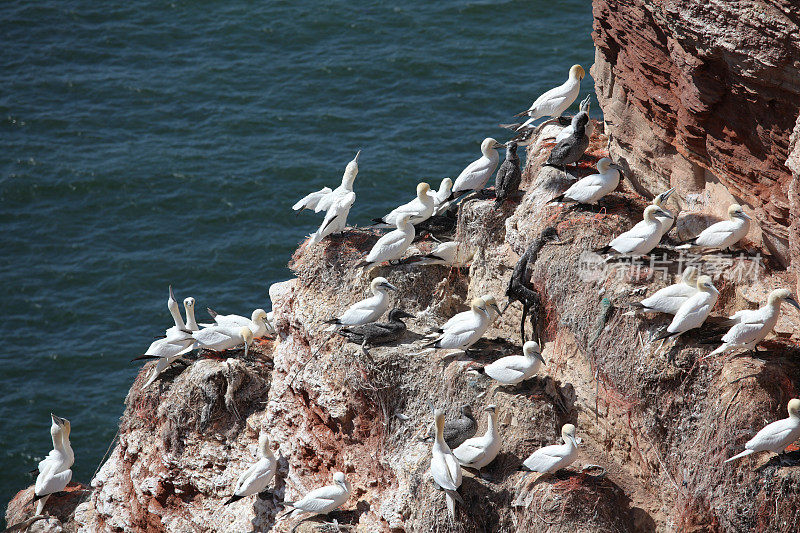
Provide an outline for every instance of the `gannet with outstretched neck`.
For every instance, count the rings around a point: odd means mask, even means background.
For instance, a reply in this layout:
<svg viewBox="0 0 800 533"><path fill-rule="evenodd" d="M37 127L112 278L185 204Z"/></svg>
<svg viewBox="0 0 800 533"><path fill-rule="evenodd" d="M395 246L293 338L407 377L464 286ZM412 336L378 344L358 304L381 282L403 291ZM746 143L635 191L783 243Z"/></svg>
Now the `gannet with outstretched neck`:
<svg viewBox="0 0 800 533"><path fill-rule="evenodd" d="M34 501L37 501L36 515L42 514L44 506L50 495L64 490L71 479L72 475L71 467L74 462L74 454L69 439L71 428L70 421L51 414L52 423L50 431L53 445L53 449L44 460L40 461L38 466L39 474L35 484Z"/></svg>
<svg viewBox="0 0 800 533"><path fill-rule="evenodd" d="M462 482L461 466L443 437L445 419L444 412L436 408L434 412L435 424L435 438L432 447L432 453L430 469L435 483L445 491L448 511L451 520L455 520L455 505L457 501L463 504L463 500L457 491Z"/></svg>
<svg viewBox="0 0 800 533"><path fill-rule="evenodd" d="M657 216L664 216L669 217L670 215L655 205L651 205L644 209L643 218L644 224L635 226L630 230L623 233L614 239L605 247L598 251L601 253L606 253L611 250L613 250L619 253L636 257L648 254L651 250L657 246L660 241L662 224L658 221Z"/></svg>
<svg viewBox="0 0 800 533"><path fill-rule="evenodd" d="M254 338L260 338L266 335L275 332L268 320L268 313L263 309L255 309L252 313L250 318L235 314L223 315L219 314L210 308L207 308L209 315L213 318L216 325L230 328L243 327L247 327L251 329ZM204 326L209 327L213 325L209 325L204 324Z"/></svg>
<svg viewBox="0 0 800 533"><path fill-rule="evenodd" d="M356 326L373 322L380 318L388 308L389 304L389 299L387 290L397 291L397 288L382 277L377 277L369 284L373 295L350 306L343 314L336 318L326 321L329 324L349 326Z"/></svg>
<svg viewBox="0 0 800 533"><path fill-rule="evenodd" d="M482 373L488 376L504 385L515 385L533 376L544 363L544 360L540 352L539 344L534 341L527 341L523 346L523 355L515 355L503 357L483 367L473 368L472 370Z"/></svg>
<svg viewBox="0 0 800 533"><path fill-rule="evenodd" d="M238 479L236 486L230 499L225 502L226 505L251 495L260 493L265 490L276 471L277 462L269 447L269 439L266 430L262 428L259 435L258 450L260 456L259 460L248 468Z"/></svg>
<svg viewBox="0 0 800 533"><path fill-rule="evenodd" d="M529 125L536 120L543 117L557 117L563 114L572 104L576 100L580 90L580 85L581 81L585 75L585 70L577 64L570 67L568 79L565 83L544 93L535 100L528 110L516 115L517 117L526 115L530 117L527 121L517 127L517 130L525 129Z"/></svg>
<svg viewBox="0 0 800 533"><path fill-rule="evenodd" d="M247 357L249 346L253 340L253 334L250 328L245 326L241 327L212 326L200 330L192 334L195 341L192 349L205 349L215 351L222 351L235 348L244 344L244 356Z"/></svg>
<svg viewBox="0 0 800 533"><path fill-rule="evenodd" d="M662 237L669 232L674 222L674 214L664 206L676 189L673 187L664 192L657 195L653 199L652 204L657 206L670 216L657 215L656 218L661 224Z"/></svg>
<svg viewBox="0 0 800 533"><path fill-rule="evenodd" d="M492 138L485 138L481 144L481 150L482 156L468 165L460 174L455 181L452 190L452 195L457 196L472 191L483 189L491 177L497 167L499 160L499 154L496 149L505 146Z"/></svg>
<svg viewBox="0 0 800 533"><path fill-rule="evenodd" d="M690 240L686 243L676 247L676 249L705 248L725 249L730 247L746 236L749 230L751 218L746 214L741 206L737 204L733 204L728 208L729 220L716 223L703 230L698 236Z"/></svg>
<svg viewBox="0 0 800 533"><path fill-rule="evenodd" d="M320 212L329 209L336 201L340 197L352 192L354 181L358 173L358 158L360 154L360 149L353 160L348 163L344 172L340 186L333 190L327 187L315 192L309 194L293 205L292 209L296 211L304 209L314 210L314 212Z"/></svg>
<svg viewBox="0 0 800 533"><path fill-rule="evenodd" d="M598 201L615 190L619 184L620 178L621 167L613 163L611 159L603 157L597 163L598 174L593 174L580 179L562 194L550 201L558 202L571 201L581 204L596 205Z"/></svg>
<svg viewBox="0 0 800 533"><path fill-rule="evenodd" d="M520 470L543 473L552 473L571 464L577 459L578 451L578 446L575 434L576 429L574 425L570 424L565 424L562 428L561 433L564 445L552 445L541 448L529 456L524 462Z"/></svg>
<svg viewBox="0 0 800 533"><path fill-rule="evenodd" d="M290 515L291 518L306 514L310 515L326 514L334 510L344 504L348 499L352 490L350 484L346 479L343 473L336 471L333 475L334 484L315 489L310 492L301 499L295 502L283 502L283 505L293 508Z"/></svg>
<svg viewBox="0 0 800 533"><path fill-rule="evenodd" d="M767 451L778 453L782 453L784 449L800 437L800 399L791 399L788 404L788 409L789 417L769 424L762 429L751 439L746 443L744 451L726 460L726 463L751 454L756 452Z"/></svg>
<svg viewBox="0 0 800 533"><path fill-rule="evenodd" d="M327 211L322 223L316 232L309 237L309 246L317 245L324 238L335 233L339 233L345 230L350 209L354 203L356 197L354 192L351 191L335 197Z"/></svg>
<svg viewBox="0 0 800 533"><path fill-rule="evenodd" d="M740 310L729 318L736 322L722 339L723 344L708 355L712 356L735 350L757 350L757 346L774 328L779 318L781 303L786 302L800 310L800 305L788 289L776 289L770 293L766 305L756 310Z"/></svg>
<svg viewBox="0 0 800 533"><path fill-rule="evenodd" d="M719 297L719 293L713 284L710 276L703 275L697 278L697 292L686 300L680 307L676 313L672 321L665 332L653 339L656 340L679 336L687 331L700 327L709 315Z"/></svg>
<svg viewBox="0 0 800 533"><path fill-rule="evenodd" d="M417 224L426 220L433 215L435 206L435 197L429 194L430 188L428 184L423 182L417 185L417 195L415 199L394 209L390 213L379 219L374 219L373 222L395 225L401 216L407 214L409 215L409 222L412 224Z"/></svg>
<svg viewBox="0 0 800 533"><path fill-rule="evenodd" d="M681 282L666 287L661 289L639 303L630 304L633 306L638 307L646 311L666 313L673 315L677 313L683 303L697 292L697 280L699 272L696 267L690 266L683 271Z"/></svg>
<svg viewBox="0 0 800 533"><path fill-rule="evenodd" d="M473 468L479 471L493 461L499 452L502 444L500 436L497 429L497 414L495 405L489 405L484 409L488 412L487 423L487 429L483 436L469 439L453 450L453 454L462 466Z"/></svg>
<svg viewBox="0 0 800 533"><path fill-rule="evenodd" d="M414 226L410 223L411 215L408 213L400 215L396 222L396 229L384 235L375 243L361 265L370 268L385 261L392 261L400 259L411 244L416 234Z"/></svg>

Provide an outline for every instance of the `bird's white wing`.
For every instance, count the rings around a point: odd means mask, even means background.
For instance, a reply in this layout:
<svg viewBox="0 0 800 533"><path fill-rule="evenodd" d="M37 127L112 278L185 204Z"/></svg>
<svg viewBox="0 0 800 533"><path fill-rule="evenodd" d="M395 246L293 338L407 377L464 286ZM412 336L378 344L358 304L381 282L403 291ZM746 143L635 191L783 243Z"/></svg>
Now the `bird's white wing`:
<svg viewBox="0 0 800 533"><path fill-rule="evenodd" d="M717 247L723 245L727 239L731 237L735 231L736 227L732 221L721 221L710 226L704 230L696 237L695 242L697 246Z"/></svg>
<svg viewBox="0 0 800 533"><path fill-rule="evenodd" d="M51 494L64 490L71 479L72 471L69 469L56 474L53 474L48 470L38 476L35 486L35 494L39 496Z"/></svg>
<svg viewBox="0 0 800 533"><path fill-rule="evenodd" d="M453 192L459 192L469 190L475 190L482 189L490 176L489 169L497 163L486 157L481 157L470 164L462 171L454 183Z"/></svg>
<svg viewBox="0 0 800 533"><path fill-rule="evenodd" d="M470 310L458 313L449 319L445 324L440 327L445 332L456 324L464 320L471 318L474 313Z"/></svg>
<svg viewBox="0 0 800 533"><path fill-rule="evenodd" d="M178 341L170 341L168 338L155 340L148 348L144 355L154 356L164 358L171 357L181 352L194 343L194 338L190 336L186 339Z"/></svg>
<svg viewBox="0 0 800 533"><path fill-rule="evenodd" d="M292 206L292 209L296 211L303 209L315 209L320 200L333 191L328 187L324 187L323 189L309 194L304 197Z"/></svg>
<svg viewBox="0 0 800 533"><path fill-rule="evenodd" d="M211 347L216 346L226 345L230 343L235 335L235 333L227 329L224 329L220 327L213 327L209 328L205 328L193 333L193 336L199 345Z"/></svg>
<svg viewBox="0 0 800 533"><path fill-rule="evenodd" d="M564 197L574 200L581 203L593 202L598 200L598 196L604 189L609 187L608 180L604 179L602 175L596 174L585 177L574 184L564 193Z"/></svg>
<svg viewBox="0 0 800 533"><path fill-rule="evenodd" d="M571 96L575 89L567 81L563 84L547 91L538 97L531 106L530 110L536 110L539 116L548 116L554 113L560 106L564 104L565 100Z"/></svg>
<svg viewBox="0 0 800 533"><path fill-rule="evenodd" d="M756 321L740 322L734 325L722 338L723 343L730 344L748 344L757 340L764 327L764 321L762 320Z"/></svg>
<svg viewBox="0 0 800 533"><path fill-rule="evenodd" d="M456 482L452 475L447 463L447 455L453 456L451 454L435 453L432 454L431 465L431 473L434 480L441 488L448 490L457 490L460 484Z"/></svg>
<svg viewBox="0 0 800 533"><path fill-rule="evenodd" d="M683 303L697 292L696 288L693 288L683 283L679 283L663 288L641 302L641 304L649 309L666 313L675 314Z"/></svg>
<svg viewBox="0 0 800 533"><path fill-rule="evenodd" d="M234 494L241 496L247 496L261 492L265 489L275 473L276 462L262 458L248 469L239 479Z"/></svg>
<svg viewBox="0 0 800 533"><path fill-rule="evenodd" d="M498 381L502 382L509 383L522 378L530 367L530 363L527 362L527 358L518 356L509 356L500 359L484 367L484 372L491 377Z"/></svg>
<svg viewBox="0 0 800 533"><path fill-rule="evenodd" d="M230 314L232 315L217 315L214 319L216 324L220 326L229 327L241 327L250 326L253 322L248 318L238 315Z"/></svg>
<svg viewBox="0 0 800 533"><path fill-rule="evenodd" d="M694 305L688 305L691 300L691 298L681 306L681 307L675 315L668 329L669 332L686 331L696 328L703 324L710 312L714 302L699 303Z"/></svg>
<svg viewBox="0 0 800 533"><path fill-rule="evenodd" d="M370 316L375 312L377 304L377 300L374 296L358 302L354 304L343 313L338 319L344 324L360 324L369 319Z"/></svg>
<svg viewBox="0 0 800 533"><path fill-rule="evenodd" d="M729 319L733 320L742 321L747 321L751 319L750 315L756 313L756 310L749 310L741 310L730 316Z"/></svg>
<svg viewBox="0 0 800 533"><path fill-rule="evenodd" d="M789 440L792 436L796 437L798 432L797 425L790 419L781 419L766 426L755 435L751 440L746 443L746 448L758 451L776 451L783 448L792 442L794 439ZM795 435L792 435L794 431Z"/></svg>
<svg viewBox="0 0 800 533"><path fill-rule="evenodd" d="M425 208L420 200L416 196L413 200L394 209L390 213L383 217L384 221L389 224L395 224L402 214L417 214Z"/></svg>
<svg viewBox="0 0 800 533"><path fill-rule="evenodd" d="M311 491L303 498L293 504L294 508L310 512L319 513L324 513L332 509L330 508L336 505L337 501L342 495L342 489L337 486L326 486Z"/></svg>
<svg viewBox="0 0 800 533"><path fill-rule="evenodd" d="M562 446L558 445L550 445L542 448L536 451L527 458L523 463L524 466L535 472L547 472L559 463L563 458Z"/></svg>
<svg viewBox="0 0 800 533"><path fill-rule="evenodd" d="M479 461L486 455L486 449L482 445L483 441L482 437L469 439L453 450L453 454L458 460L462 464L468 465Z"/></svg>
<svg viewBox="0 0 800 533"><path fill-rule="evenodd" d="M399 230L394 230L381 237L375 244L366 258L366 262L372 262L383 261L387 258L395 258L402 254L408 246L407 237L405 233Z"/></svg>

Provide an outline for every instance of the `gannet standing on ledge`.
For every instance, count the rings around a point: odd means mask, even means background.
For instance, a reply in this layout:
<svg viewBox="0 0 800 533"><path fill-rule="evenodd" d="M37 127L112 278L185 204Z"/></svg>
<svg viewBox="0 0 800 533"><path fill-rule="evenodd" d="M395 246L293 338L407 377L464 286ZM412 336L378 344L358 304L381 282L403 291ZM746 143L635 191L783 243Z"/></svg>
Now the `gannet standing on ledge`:
<svg viewBox="0 0 800 533"><path fill-rule="evenodd" d="M737 204L733 204L728 208L729 220L716 223L703 230L698 236L690 240L686 243L676 247L676 249L709 248L722 250L731 247L748 234L751 218L746 214L741 206Z"/></svg>
<svg viewBox="0 0 800 533"><path fill-rule="evenodd" d="M502 442L497 429L497 414L495 405L489 405L484 409L488 412L487 423L487 429L483 436L469 439L453 450L453 454L462 466L477 469L480 473L480 470L492 462L500 451Z"/></svg>
<svg viewBox="0 0 800 533"><path fill-rule="evenodd" d="M411 214L405 213L398 218L396 224L396 229L384 235L375 243L363 262L358 266L364 266L368 270L377 265L385 261L390 261L399 260L403 255L411 244L416 234L414 226L410 223Z"/></svg>
<svg viewBox="0 0 800 533"><path fill-rule="evenodd" d="M336 471L333 475L334 484L315 489L310 492L301 499L295 502L283 501L283 505L294 508L290 513L290 518L306 515L311 516L319 514L326 514L334 510L344 504L348 499L352 490L350 484L346 479L343 473Z"/></svg>
<svg viewBox="0 0 800 533"><path fill-rule="evenodd" d="M577 64L570 67L568 80L561 85L545 92L535 100L528 110L514 115L518 117L526 115L530 117L527 121L517 126L517 130L525 129L529 125L536 120L543 117L557 117L563 114L572 104L576 100L580 90L580 85L581 81L585 75L585 71L581 66Z"/></svg>
<svg viewBox="0 0 800 533"><path fill-rule="evenodd" d="M713 284L710 276L702 275L697 280L697 292L683 303L678 310L666 331L652 340L659 340L678 336L688 331L700 327L709 315L719 297L719 293Z"/></svg>
<svg viewBox="0 0 800 533"><path fill-rule="evenodd" d="M456 268L464 267L474 258L474 250L466 243L451 241L447 241L439 244L427 254L413 255L406 258L401 261L403 264L426 265L445 265Z"/></svg>
<svg viewBox="0 0 800 533"><path fill-rule="evenodd" d="M504 385L515 385L533 376L538 370L544 362L538 343L534 341L527 341L523 346L523 355L515 355L503 357L483 367L474 367L470 370L484 374Z"/></svg>
<svg viewBox="0 0 800 533"><path fill-rule="evenodd" d="M490 312L485 301L481 298L472 299L470 311L458 314L451 318L441 329L441 334L436 339L425 345L438 349L451 349L466 350L480 339L488 328L491 322Z"/></svg>
<svg viewBox="0 0 800 533"><path fill-rule="evenodd" d="M505 143L506 151L506 157L497 172L495 184L496 196L495 209L499 208L504 202L518 192L522 177L520 165L520 160L517 154L517 144L512 140Z"/></svg>
<svg viewBox="0 0 800 533"><path fill-rule="evenodd" d="M638 303L631 304L632 306L640 308L645 311L666 313L673 315L677 313L683 303L697 292L697 280L699 272L696 267L690 266L683 271L681 282L666 287L654 293L654 294Z"/></svg>
<svg viewBox="0 0 800 533"><path fill-rule="evenodd" d="M397 291L397 288L382 277L377 277L369 284L373 295L350 306L343 314L336 318L326 321L327 324L333 324L337 326L356 326L376 321L388 309L389 301L387 290Z"/></svg>
<svg viewBox="0 0 800 533"><path fill-rule="evenodd" d="M72 475L71 467L74 462L74 454L69 439L71 427L70 422L51 413L52 422L50 431L53 445L53 450L38 465L39 474L35 484L35 494L34 499L37 503L35 515L42 514L44 506L50 495L64 490L71 479Z"/></svg>
<svg viewBox="0 0 800 533"><path fill-rule="evenodd" d="M613 250L621 254L637 257L648 254L651 250L657 246L660 241L662 224L658 221L657 216L665 216L669 218L668 214L657 206L653 205L649 205L644 211L643 216L643 223L637 224L630 230L623 233L614 239L606 246L597 251L600 253L606 253Z"/></svg>
<svg viewBox="0 0 800 533"><path fill-rule="evenodd" d="M461 466L443 437L445 418L443 411L436 408L434 412L435 424L435 438L433 443L430 470L435 483L445 492L448 511L451 521L455 519L455 505L458 500L463 506L464 502L457 490L462 482Z"/></svg>
<svg viewBox="0 0 800 533"><path fill-rule="evenodd" d="M195 340L192 349L205 349L213 351L222 351L232 349L244 344L244 356L247 357L249 346L253 340L253 334L250 328L245 326L239 327L212 326L200 330L191 334Z"/></svg>
<svg viewBox="0 0 800 533"><path fill-rule="evenodd" d="M557 202L572 201L581 204L596 205L598 201L615 190L619 184L620 180L621 167L613 163L611 159L604 157L597 162L597 166L598 174L593 174L580 179L562 194L554 198L551 202Z"/></svg>
<svg viewBox="0 0 800 533"><path fill-rule="evenodd" d="M254 494L258 494L265 490L276 471L277 462L269 447L269 439L266 430L262 428L259 435L258 450L260 457L258 461L251 466L240 476L238 480L232 496L223 505L227 505L238 500Z"/></svg>
<svg viewBox="0 0 800 533"><path fill-rule="evenodd" d="M327 187L315 192L309 194L292 206L293 211L299 211L303 209L309 209L315 212L319 212L327 210L332 206L337 199L353 191L353 184L358 172L358 158L360 154L360 149L352 160L347 165L340 186L333 190Z"/></svg>
<svg viewBox="0 0 800 533"><path fill-rule="evenodd" d="M395 225L401 216L405 214L409 215L409 222L412 224L418 224L430 218L434 214L435 199L434 195L429 194L430 186L426 183L422 182L417 185L417 195L415 199L405 204L399 206L383 217L378 219L373 219L373 222Z"/></svg>
<svg viewBox="0 0 800 533"><path fill-rule="evenodd" d="M505 146L492 138L485 138L481 144L481 150L482 156L468 165L459 175L455 181L452 190L452 196L458 196L471 191L475 191L483 189L491 177L497 167L499 160L499 154L496 149Z"/></svg>
<svg viewBox="0 0 800 533"><path fill-rule="evenodd" d="M781 454L785 449L788 446L800 437L800 399L791 399L787 406L789 417L772 423L766 426L761 430L750 440L746 443L744 451L726 460L726 463L757 452L764 451L769 451Z"/></svg>
<svg viewBox="0 0 800 533"><path fill-rule="evenodd" d="M578 445L575 436L576 427L571 424L565 424L562 428L561 432L564 445L552 445L541 448L529 456L524 462L520 470L543 473L552 473L571 464L577 459Z"/></svg>

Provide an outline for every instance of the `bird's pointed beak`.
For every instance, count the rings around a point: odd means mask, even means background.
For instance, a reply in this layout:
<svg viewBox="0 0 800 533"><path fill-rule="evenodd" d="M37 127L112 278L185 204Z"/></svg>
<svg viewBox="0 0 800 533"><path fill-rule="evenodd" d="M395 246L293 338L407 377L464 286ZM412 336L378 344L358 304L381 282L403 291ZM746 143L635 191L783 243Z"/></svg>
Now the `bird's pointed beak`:
<svg viewBox="0 0 800 533"><path fill-rule="evenodd" d="M387 282L387 283L382 284L387 288L391 290L396 291L399 289L397 287Z"/></svg>
<svg viewBox="0 0 800 533"><path fill-rule="evenodd" d="M496 142L493 148L496 149L504 148L506 145L502 143Z"/></svg>
<svg viewBox="0 0 800 533"><path fill-rule="evenodd" d="M174 295L173 290L171 284L169 286L169 296L171 300L177 301Z"/></svg>
<svg viewBox="0 0 800 533"><path fill-rule="evenodd" d="M800 309L800 304L794 297L790 296L787 299L786 297L786 302L795 307L798 309Z"/></svg>
<svg viewBox="0 0 800 533"><path fill-rule="evenodd" d="M534 356L544 365L546 365L546 363L541 353L539 352L534 352Z"/></svg>
<svg viewBox="0 0 800 533"><path fill-rule="evenodd" d="M65 419L62 418L55 415L51 413L51 417L54 423L55 423L60 426L63 426L65 423Z"/></svg>
<svg viewBox="0 0 800 533"><path fill-rule="evenodd" d="M360 155L361 151L360 149L359 149L353 160L354 162L358 163L358 159Z"/></svg>
<svg viewBox="0 0 800 533"><path fill-rule="evenodd" d="M499 314L497 315L502 315L502 312L497 304L491 304L491 307Z"/></svg>
<svg viewBox="0 0 800 533"><path fill-rule="evenodd" d="M663 193L663 201L667 201L671 195L675 192L676 189L677 188L673 187Z"/></svg>
<svg viewBox="0 0 800 533"><path fill-rule="evenodd" d="M509 298L509 300L506 304L503 309L500 313L500 315L503 315L511 304L511 300Z"/></svg>
<svg viewBox="0 0 800 533"><path fill-rule="evenodd" d="M624 168L621 166L615 163L610 164L610 168L613 168L619 171L623 176L627 177L627 174Z"/></svg>
<svg viewBox="0 0 800 533"><path fill-rule="evenodd" d="M571 441L573 445L577 448L578 447L578 443L575 437L571 435L568 435L568 437Z"/></svg>
<svg viewBox="0 0 800 533"><path fill-rule="evenodd" d="M742 217L748 220L752 220L753 219L749 216L743 211L741 213L741 217Z"/></svg>

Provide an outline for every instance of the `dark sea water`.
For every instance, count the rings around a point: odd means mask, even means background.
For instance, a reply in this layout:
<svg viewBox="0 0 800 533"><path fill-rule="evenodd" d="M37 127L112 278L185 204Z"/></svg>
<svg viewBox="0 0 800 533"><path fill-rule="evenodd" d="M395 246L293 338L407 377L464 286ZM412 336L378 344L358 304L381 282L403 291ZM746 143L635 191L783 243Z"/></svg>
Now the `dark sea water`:
<svg viewBox="0 0 800 533"><path fill-rule="evenodd" d="M0 506L34 480L25 474L50 450L49 412L71 419L75 460L73 481L88 482L114 436L127 391L139 367L129 362L171 323L165 304L170 282L179 298L195 296L198 311L207 307L248 315L254 307L268 307L267 286L292 275L285 265L298 243L318 226L322 216L290 214L291 203L309 191L339 184L345 164L362 148L351 223L363 224L413 196L417 181L453 176L479 155L479 142L486 136L508 138L495 124L526 108L539 93L564 81L571 64L592 65L591 8L589 0L480 2L428 1L386 3L332 2L126 2L5 0L0 5L0 204L2 298L0 404ZM582 96L592 90L593 80L584 79Z"/></svg>

